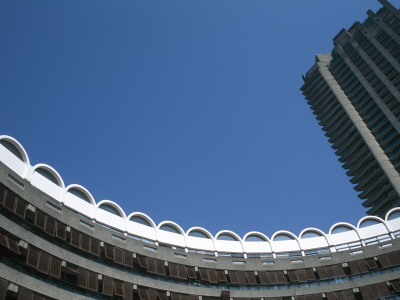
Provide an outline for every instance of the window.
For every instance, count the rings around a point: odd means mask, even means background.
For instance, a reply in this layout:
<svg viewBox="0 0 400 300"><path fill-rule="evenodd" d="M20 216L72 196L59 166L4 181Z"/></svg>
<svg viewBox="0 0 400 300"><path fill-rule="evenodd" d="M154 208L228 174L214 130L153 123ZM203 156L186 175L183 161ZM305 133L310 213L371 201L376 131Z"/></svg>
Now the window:
<svg viewBox="0 0 400 300"><path fill-rule="evenodd" d="M211 238L204 233L204 232L198 230L195 230L191 231L188 235L193 237L202 238L209 239Z"/></svg>
<svg viewBox="0 0 400 300"><path fill-rule="evenodd" d="M233 236L229 234L220 234L217 239L218 240L233 241L237 241L237 239Z"/></svg>
<svg viewBox="0 0 400 300"><path fill-rule="evenodd" d="M180 234L181 234L179 230L173 226L171 225L167 225L165 224L161 226L160 229L161 230L173 233Z"/></svg>
<svg viewBox="0 0 400 300"><path fill-rule="evenodd" d="M141 224L147 226L152 227L151 223L147 220L144 218L140 216L132 216L129 220L133 222Z"/></svg>
<svg viewBox="0 0 400 300"><path fill-rule="evenodd" d="M108 204L101 204L99 207L99 208L115 215L119 217L121 217L121 215L118 210L114 207Z"/></svg>

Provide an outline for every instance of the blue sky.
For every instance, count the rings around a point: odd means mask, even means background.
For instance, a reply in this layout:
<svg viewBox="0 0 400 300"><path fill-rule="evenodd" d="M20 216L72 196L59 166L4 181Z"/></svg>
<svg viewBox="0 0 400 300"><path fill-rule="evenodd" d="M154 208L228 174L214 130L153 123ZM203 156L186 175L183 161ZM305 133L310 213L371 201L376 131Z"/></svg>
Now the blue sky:
<svg viewBox="0 0 400 300"><path fill-rule="evenodd" d="M168 1L118 0L49 1L0 1L0 95L1 103L0 134L11 135L20 141L27 151L32 163L47 163L59 172L66 184L77 183L86 187L98 201L105 199L116 201L128 213L138 211L148 214L157 224L164 220L175 221L185 230L193 226L204 227L214 234L223 229L232 230L241 236L250 231L260 231L271 237L275 231L285 229L298 235L305 227L317 227L326 232L335 222L344 221L355 224L366 212L299 89L302 84L301 76L314 64L314 54L331 52L333 37L343 28L349 28L356 20L364 21L368 9L375 11L381 6L376 0L300 1L238 0Z"/></svg>

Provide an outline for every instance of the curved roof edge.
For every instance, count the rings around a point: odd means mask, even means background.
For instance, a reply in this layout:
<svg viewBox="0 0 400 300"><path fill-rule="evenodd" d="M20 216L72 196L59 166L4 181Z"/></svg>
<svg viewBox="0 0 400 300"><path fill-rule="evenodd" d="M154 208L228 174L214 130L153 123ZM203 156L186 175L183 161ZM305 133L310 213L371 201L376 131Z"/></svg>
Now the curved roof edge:
<svg viewBox="0 0 400 300"><path fill-rule="evenodd" d="M0 135L0 140L4 139L14 145L20 153L27 170L25 179L29 181L36 169L41 168L45 169L51 173L59 183L62 193L61 199L55 199L71 209L100 222L120 230L126 233L127 227L127 223L132 216L138 216L143 218L151 224L151 227L157 231L164 225L168 225L177 229L184 240L183 244L190 249L190 241L188 244L188 238L191 231L197 230L203 233L211 239L213 243L218 242L223 242L225 241L217 238L222 235L229 235L234 239L230 242L237 242L241 245L242 249L247 237L254 235L258 236L271 245L272 249L278 248L282 251L281 247L274 247L274 244L278 245L279 241L273 241L277 236L282 235L288 236L298 243L301 251L306 250L301 247L302 235L307 232L314 232L320 235L326 239L332 252L340 251L346 243L354 243L354 232L357 237L356 240L360 242L360 247L363 245L360 233L360 226L365 221L370 220L374 220L384 225L388 231L391 238L396 238L393 232L400 232L400 217L393 220L389 220L390 215L400 211L400 207L394 208L387 212L384 219L372 216L366 216L360 219L356 226L345 222L339 222L331 226L329 233L325 233L321 230L316 228L307 228L301 231L299 236L285 230L281 230L274 233L271 238L260 232L253 231L249 232L242 238L234 232L229 230L221 230L213 237L209 231L201 227L192 227L185 232L177 223L170 221L163 221L156 225L152 219L144 213L134 212L128 215L124 211L118 204L110 200L103 200L97 203L90 192L82 186L77 184L72 184L65 186L63 179L55 169L48 165L44 164L38 164L31 167L29 158L25 150L17 140L7 135ZM72 187L83 193L90 200L84 205L74 205L67 200L67 193ZM110 211L99 212L100 205L109 205L117 211L119 216L115 215L110 219L108 218ZM349 232L353 232L352 237L346 237L346 231L338 233L332 233L337 227L347 227ZM46 185L37 187L50 196L53 195L47 189ZM231 252L237 252L237 247L233 247ZM0 157L0 161L4 163L6 158ZM318 243L316 243L314 248L318 249ZM227 249L225 243L223 249ZM338 234L342 237L337 238ZM181 242L177 247L182 245ZM146 238L145 234L142 238ZM9 167L11 165L5 164ZM218 253L218 246L216 250Z"/></svg>

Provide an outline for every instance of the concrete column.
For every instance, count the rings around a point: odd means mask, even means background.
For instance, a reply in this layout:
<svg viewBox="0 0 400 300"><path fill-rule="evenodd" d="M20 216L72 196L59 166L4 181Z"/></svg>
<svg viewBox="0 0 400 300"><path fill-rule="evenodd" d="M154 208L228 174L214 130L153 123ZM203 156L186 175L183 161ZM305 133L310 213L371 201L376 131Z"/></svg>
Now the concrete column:
<svg viewBox="0 0 400 300"><path fill-rule="evenodd" d="M349 68L361 83L368 93L373 99L379 108L386 116L396 130L400 133L400 123L383 101L378 95L373 88L368 82L357 68L351 61L344 52L340 46L335 46L338 53L345 62Z"/></svg>
<svg viewBox="0 0 400 300"><path fill-rule="evenodd" d="M318 64L320 73L329 86L332 91L336 96L346 113L353 123L359 132L362 138L371 152L372 152L379 165L389 180L398 195L400 195L400 178L398 173L391 163L381 147L379 145L359 114L336 81L328 69L326 61L320 61ZM366 88L361 79L366 81L355 67L349 60L343 51L338 47L338 53L345 61L356 76L364 86ZM397 123L397 129L400 133L400 124L383 103L381 99L376 94L372 95L370 91L368 91L374 99L380 101L380 105L382 105L391 116L388 120L395 119Z"/></svg>

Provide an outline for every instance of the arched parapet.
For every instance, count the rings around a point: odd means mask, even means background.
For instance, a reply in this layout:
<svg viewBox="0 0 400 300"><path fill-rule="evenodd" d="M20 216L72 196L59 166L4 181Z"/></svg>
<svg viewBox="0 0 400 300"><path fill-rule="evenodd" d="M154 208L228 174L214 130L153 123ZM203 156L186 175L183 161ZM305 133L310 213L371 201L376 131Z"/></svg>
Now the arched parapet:
<svg viewBox="0 0 400 300"><path fill-rule="evenodd" d="M61 177L57 171L49 165L43 164L38 164L32 167L31 173L28 177L32 185L36 187L59 202L63 201L62 200L63 194L65 187L64 183Z"/></svg>
<svg viewBox="0 0 400 300"><path fill-rule="evenodd" d="M80 213L81 214L86 216L91 219L94 219L95 217L96 204L94 198L88 190L82 186L77 184L72 184L67 186L65 190L64 197L62 201L64 205Z"/></svg>
<svg viewBox="0 0 400 300"><path fill-rule="evenodd" d="M223 231L218 232L215 237L215 247L217 251L217 252L226 253L244 253L243 244L241 238L235 233L231 231L225 230L221 230Z"/></svg>
<svg viewBox="0 0 400 300"><path fill-rule="evenodd" d="M28 175L28 171L30 167L30 163L29 158L25 150L21 144L15 139L9 136L5 135L0 135L0 160L8 167L21 177L25 179Z"/></svg>
<svg viewBox="0 0 400 300"><path fill-rule="evenodd" d="M386 224L387 224L390 231L393 232L400 231L400 207L396 207L388 211L385 218Z"/></svg>
<svg viewBox="0 0 400 300"><path fill-rule="evenodd" d="M109 200L101 200L97 205L95 213L95 218L97 222L104 224L121 231L126 232L126 216L124 212L120 206L114 202Z"/></svg>
<svg viewBox="0 0 400 300"><path fill-rule="evenodd" d="M331 241L331 244L335 245L336 250L340 251L347 250L354 248L361 247L361 239L358 232L356 227L351 224L343 222L340 222L333 225L330 229L329 233Z"/></svg>
<svg viewBox="0 0 400 300"><path fill-rule="evenodd" d="M358 223L357 226L358 232L359 234L361 239L366 240L373 238L375 239L381 237L389 237L389 231L390 231L385 223L381 218L374 216L365 216L367 217L363 217Z"/></svg>
<svg viewBox="0 0 400 300"><path fill-rule="evenodd" d="M185 233L181 227L177 224L171 221L163 221L158 225L157 232L157 238L160 243L168 244L184 248L186 247Z"/></svg>
<svg viewBox="0 0 400 300"><path fill-rule="evenodd" d="M143 213L137 212L135 212L130 214L127 218L126 224L126 228L127 232L136 236L137 236L143 237L150 240L155 241L157 240L157 236L156 233L157 229L156 225L152 219L150 217Z"/></svg>
<svg viewBox="0 0 400 300"><path fill-rule="evenodd" d="M203 228L199 227L192 227L187 231L186 236L186 243L188 248L193 249L198 249L213 252L215 252L215 243L214 238L211 234L210 232Z"/></svg>
<svg viewBox="0 0 400 300"><path fill-rule="evenodd" d="M272 241L272 248L274 252L279 253L283 252L281 253L299 252L301 251L299 242L297 236L290 232L285 230L281 230L279 231L275 232L271 239Z"/></svg>
<svg viewBox="0 0 400 300"><path fill-rule="evenodd" d="M307 251L307 250L316 249L329 248L330 245L327 237L325 233L319 229L315 228L306 228L300 233L299 237L299 241L301 249Z"/></svg>
<svg viewBox="0 0 400 300"><path fill-rule="evenodd" d="M246 234L243 239L243 248L245 253L255 253L259 254L272 253L271 241L269 239L266 235L260 232L253 231Z"/></svg>

